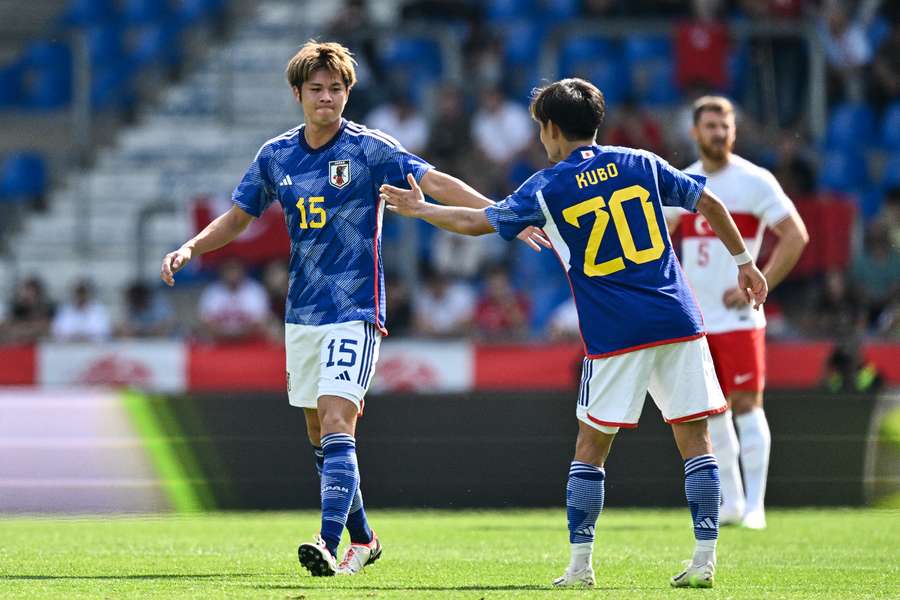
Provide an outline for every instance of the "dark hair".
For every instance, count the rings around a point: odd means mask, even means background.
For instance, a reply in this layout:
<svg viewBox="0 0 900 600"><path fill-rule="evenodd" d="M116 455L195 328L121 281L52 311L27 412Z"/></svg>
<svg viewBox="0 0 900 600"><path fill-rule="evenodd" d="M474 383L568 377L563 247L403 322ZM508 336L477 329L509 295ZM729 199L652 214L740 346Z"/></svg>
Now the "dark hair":
<svg viewBox="0 0 900 600"><path fill-rule="evenodd" d="M286 78L291 86L300 88L304 82L310 79L315 71L325 69L340 76L349 90L356 82L355 61L352 54L347 48L336 42L319 43L314 40L310 40L291 58L286 68Z"/></svg>
<svg viewBox="0 0 900 600"><path fill-rule="evenodd" d="M532 91L532 98L530 109L532 117L543 125L552 120L568 141L590 139L594 139L605 115L605 101L602 92L590 82L579 78L568 78L553 83L541 88L537 88Z"/></svg>

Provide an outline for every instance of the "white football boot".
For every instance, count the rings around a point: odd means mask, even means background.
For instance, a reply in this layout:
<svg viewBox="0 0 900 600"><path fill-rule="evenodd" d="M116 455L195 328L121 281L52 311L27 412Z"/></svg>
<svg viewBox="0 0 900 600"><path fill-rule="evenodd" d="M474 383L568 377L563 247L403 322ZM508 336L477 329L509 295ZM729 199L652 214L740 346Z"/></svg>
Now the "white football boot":
<svg viewBox="0 0 900 600"><path fill-rule="evenodd" d="M670 583L672 587L679 588L712 588L714 583L715 564L711 562L701 565L695 565L690 561L684 561L685 569L677 575L671 578Z"/></svg>
<svg viewBox="0 0 900 600"><path fill-rule="evenodd" d="M748 529L759 530L765 529L767 525L766 522L765 512L761 510L757 511L748 512L744 517L741 523L741 526Z"/></svg>
<svg viewBox="0 0 900 600"><path fill-rule="evenodd" d="M313 541L301 544L298 548L298 558L301 565L309 571L312 576L316 577L331 576L335 575L337 569L336 564L336 559L327 548L325 542L318 533L316 534Z"/></svg>
<svg viewBox="0 0 900 600"><path fill-rule="evenodd" d="M382 553L382 548L378 536L372 531L373 537L371 542L367 544L351 544L345 554L336 571L336 575L353 575L362 571L366 566L375 562L379 559Z"/></svg>
<svg viewBox="0 0 900 600"><path fill-rule="evenodd" d="M567 568L563 575L553 581L553 586L558 587L584 587L591 588L596 585L596 581L594 572L592 567L589 563L587 566L574 572Z"/></svg>

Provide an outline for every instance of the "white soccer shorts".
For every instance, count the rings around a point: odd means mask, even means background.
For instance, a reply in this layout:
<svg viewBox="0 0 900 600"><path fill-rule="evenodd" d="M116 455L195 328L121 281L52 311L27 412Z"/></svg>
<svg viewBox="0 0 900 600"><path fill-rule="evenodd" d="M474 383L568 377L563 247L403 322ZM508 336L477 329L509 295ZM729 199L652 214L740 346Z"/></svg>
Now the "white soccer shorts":
<svg viewBox="0 0 900 600"><path fill-rule="evenodd" d="M666 344L599 359L584 359L577 409L578 419L605 433L615 433L620 428L633 428L637 426L648 390L667 423L687 422L726 411L727 404L718 382L706 337L688 341Z"/></svg>
<svg viewBox="0 0 900 600"><path fill-rule="evenodd" d="M356 405L359 412L363 409L364 397L370 385L378 358L382 334L373 324L361 321L314 326L287 323L285 330L288 398L291 406L316 409L319 396L332 395L348 399Z"/></svg>

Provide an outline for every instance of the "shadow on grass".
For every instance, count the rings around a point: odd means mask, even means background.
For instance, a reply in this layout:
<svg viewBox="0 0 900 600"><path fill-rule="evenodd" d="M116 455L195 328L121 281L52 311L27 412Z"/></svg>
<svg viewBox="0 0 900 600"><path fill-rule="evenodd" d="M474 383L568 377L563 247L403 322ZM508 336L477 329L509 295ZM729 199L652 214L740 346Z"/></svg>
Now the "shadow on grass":
<svg viewBox="0 0 900 600"><path fill-rule="evenodd" d="M215 573L213 574L150 574L128 575L86 575L82 576L78 575L0 575L0 580L12 581L41 580L142 580L165 579L200 579L223 578L234 578L255 577L259 574L245 573Z"/></svg>

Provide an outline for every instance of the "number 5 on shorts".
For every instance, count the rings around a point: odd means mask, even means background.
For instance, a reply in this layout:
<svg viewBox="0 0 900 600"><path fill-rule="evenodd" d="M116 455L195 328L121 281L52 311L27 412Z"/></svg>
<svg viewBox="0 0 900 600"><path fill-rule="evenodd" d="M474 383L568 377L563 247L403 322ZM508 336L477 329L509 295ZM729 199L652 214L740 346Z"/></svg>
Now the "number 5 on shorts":
<svg viewBox="0 0 900 600"><path fill-rule="evenodd" d="M359 344L356 339L340 339L337 351L339 358L335 363L335 347L337 344L337 340L333 339L328 343L329 357L325 367L331 367L336 364L342 367L353 367L357 359L357 353L354 348Z"/></svg>

